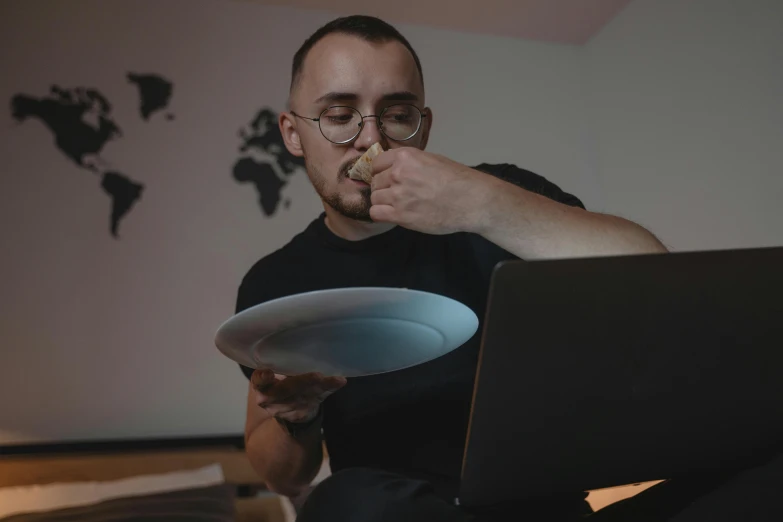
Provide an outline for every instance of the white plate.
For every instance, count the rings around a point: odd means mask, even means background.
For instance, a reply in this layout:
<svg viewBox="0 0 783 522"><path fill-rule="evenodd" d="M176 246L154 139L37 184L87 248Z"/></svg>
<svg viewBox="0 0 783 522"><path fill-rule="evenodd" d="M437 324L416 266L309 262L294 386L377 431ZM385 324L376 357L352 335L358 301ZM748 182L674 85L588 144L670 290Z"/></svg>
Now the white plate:
<svg viewBox="0 0 783 522"><path fill-rule="evenodd" d="M251 368L267 368L283 375L293 375L311 372L320 372L326 375L351 377L376 374L402 369L426 362L450 352L470 339L478 329L478 318L470 308L450 298L426 292L399 288L358 287L318 291L289 296L257 305L241 312L224 323L217 331L215 344L222 353L234 361Z"/></svg>

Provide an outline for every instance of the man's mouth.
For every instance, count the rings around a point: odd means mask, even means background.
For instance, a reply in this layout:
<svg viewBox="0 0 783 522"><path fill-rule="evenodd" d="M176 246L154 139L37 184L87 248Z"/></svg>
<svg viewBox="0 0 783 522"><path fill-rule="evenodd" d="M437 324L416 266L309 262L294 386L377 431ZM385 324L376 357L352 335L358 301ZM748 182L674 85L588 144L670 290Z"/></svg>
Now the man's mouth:
<svg viewBox="0 0 783 522"><path fill-rule="evenodd" d="M351 179L348 174L349 172L358 161L359 157L356 158L345 163L341 166L340 173L341 177L345 178L352 181L357 181ZM365 186L367 184L362 182Z"/></svg>

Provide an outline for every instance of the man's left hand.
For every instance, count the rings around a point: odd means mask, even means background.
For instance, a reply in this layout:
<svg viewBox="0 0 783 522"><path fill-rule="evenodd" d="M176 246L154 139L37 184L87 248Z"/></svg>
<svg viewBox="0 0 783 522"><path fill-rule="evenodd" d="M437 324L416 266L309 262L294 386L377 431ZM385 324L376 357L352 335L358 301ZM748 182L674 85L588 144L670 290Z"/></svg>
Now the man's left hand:
<svg viewBox="0 0 783 522"><path fill-rule="evenodd" d="M489 195L488 181L491 177L442 156L407 147L383 152L374 159L370 216L376 222L392 223L427 234L444 234L472 230L482 217L482 203Z"/></svg>

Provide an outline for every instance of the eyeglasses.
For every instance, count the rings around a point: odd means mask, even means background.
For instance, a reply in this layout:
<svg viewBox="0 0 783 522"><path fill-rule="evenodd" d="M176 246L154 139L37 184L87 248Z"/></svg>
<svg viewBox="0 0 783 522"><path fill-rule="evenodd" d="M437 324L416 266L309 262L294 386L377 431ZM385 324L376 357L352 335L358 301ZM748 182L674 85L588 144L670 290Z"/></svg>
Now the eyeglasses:
<svg viewBox="0 0 783 522"><path fill-rule="evenodd" d="M390 105L383 109L379 115L362 116L357 109L347 106L333 106L322 111L318 118L311 118L300 115L292 111L293 116L312 121L318 122L321 133L329 141L336 144L345 144L351 142L360 134L366 118L377 118L380 131L388 138L394 141L406 141L414 137L421 128L422 119L426 117L417 106L407 104Z"/></svg>

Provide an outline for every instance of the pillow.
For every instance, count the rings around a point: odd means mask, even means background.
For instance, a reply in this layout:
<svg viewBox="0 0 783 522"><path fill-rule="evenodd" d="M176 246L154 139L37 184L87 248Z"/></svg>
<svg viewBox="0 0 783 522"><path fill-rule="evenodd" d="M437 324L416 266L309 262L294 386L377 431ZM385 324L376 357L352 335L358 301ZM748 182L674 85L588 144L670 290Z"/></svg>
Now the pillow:
<svg viewBox="0 0 783 522"><path fill-rule="evenodd" d="M126 508L136 502L140 507L150 501L168 509L176 506L179 501L185 508L200 497L213 498L212 504L218 507L218 512L223 513L222 503L215 502L218 498L230 494L229 503L233 511L233 489L225 484L221 466L216 464L199 469L152 475L145 475L104 482L79 482L0 488L0 518L5 522L9 516L44 512L56 513L78 508L86 508L111 501L130 498L132 502L116 502L100 508L112 510L117 506ZM36 518L31 520L50 520L47 518ZM19 519L15 516L12 520L28 520L27 518ZM68 515L82 519L82 515ZM51 520L66 520L62 518L55 518ZM163 496L169 493L173 495Z"/></svg>

